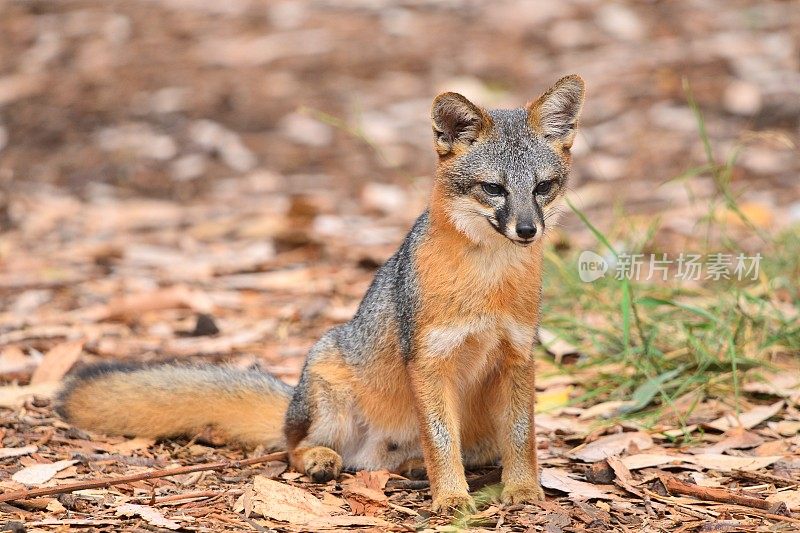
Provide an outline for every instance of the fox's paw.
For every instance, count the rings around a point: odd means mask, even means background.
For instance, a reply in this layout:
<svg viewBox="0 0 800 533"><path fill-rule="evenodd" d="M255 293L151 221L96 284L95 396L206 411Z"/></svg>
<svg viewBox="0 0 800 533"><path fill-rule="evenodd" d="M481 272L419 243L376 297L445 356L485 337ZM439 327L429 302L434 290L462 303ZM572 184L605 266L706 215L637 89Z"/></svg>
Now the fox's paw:
<svg viewBox="0 0 800 533"><path fill-rule="evenodd" d="M433 498L432 507L432 512L440 514L451 514L455 513L464 514L472 513L476 512L476 506L473 498L466 492L461 493L444 493L438 494Z"/></svg>
<svg viewBox="0 0 800 533"><path fill-rule="evenodd" d="M545 496L542 488L538 483L527 485L506 485L502 491L501 496L502 503L507 504L517 504L532 503L545 500Z"/></svg>
<svg viewBox="0 0 800 533"><path fill-rule="evenodd" d="M315 482L320 483L324 483L339 477L342 469L342 459L340 455L332 449L322 446L318 446L308 449L303 455L303 465L305 473Z"/></svg>

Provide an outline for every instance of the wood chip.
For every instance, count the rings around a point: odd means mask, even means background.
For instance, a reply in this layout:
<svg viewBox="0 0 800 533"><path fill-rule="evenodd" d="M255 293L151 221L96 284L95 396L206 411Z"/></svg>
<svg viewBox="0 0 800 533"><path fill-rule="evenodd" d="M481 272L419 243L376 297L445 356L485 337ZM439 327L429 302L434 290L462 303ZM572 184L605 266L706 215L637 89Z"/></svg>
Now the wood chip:
<svg viewBox="0 0 800 533"><path fill-rule="evenodd" d="M51 463L37 464L30 466L24 468L12 475L12 479L17 482L30 486L34 486L42 484L53 478L59 472L79 462L76 460L64 460Z"/></svg>
<svg viewBox="0 0 800 533"><path fill-rule="evenodd" d="M181 525L177 522L167 519L157 510L148 506L126 503L116 508L115 513L118 516L139 516L153 526L173 530L181 529Z"/></svg>

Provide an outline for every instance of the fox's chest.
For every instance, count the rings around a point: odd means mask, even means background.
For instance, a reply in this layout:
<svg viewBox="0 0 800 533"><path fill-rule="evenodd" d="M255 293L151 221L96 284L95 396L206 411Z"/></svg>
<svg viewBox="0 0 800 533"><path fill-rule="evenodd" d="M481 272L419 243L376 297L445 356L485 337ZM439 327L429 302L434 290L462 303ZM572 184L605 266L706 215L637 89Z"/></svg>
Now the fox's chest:
<svg viewBox="0 0 800 533"><path fill-rule="evenodd" d="M474 357L491 352L499 348L502 343L507 343L507 348L517 351L528 351L533 343L535 335L535 325L531 323L525 323L512 316L497 314L479 314L455 324L434 326L428 329L424 336L423 344L428 354L432 356L448 357L453 356L458 357L458 352L462 352L466 356Z"/></svg>

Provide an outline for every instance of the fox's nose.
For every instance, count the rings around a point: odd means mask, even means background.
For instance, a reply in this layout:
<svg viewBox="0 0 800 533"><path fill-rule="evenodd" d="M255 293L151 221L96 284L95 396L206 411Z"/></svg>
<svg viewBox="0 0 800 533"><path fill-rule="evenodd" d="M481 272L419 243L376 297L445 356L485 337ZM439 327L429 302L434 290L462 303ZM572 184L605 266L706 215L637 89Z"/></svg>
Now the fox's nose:
<svg viewBox="0 0 800 533"><path fill-rule="evenodd" d="M535 236L537 231L534 225L522 223L516 226L516 232L519 237L523 239L529 239Z"/></svg>

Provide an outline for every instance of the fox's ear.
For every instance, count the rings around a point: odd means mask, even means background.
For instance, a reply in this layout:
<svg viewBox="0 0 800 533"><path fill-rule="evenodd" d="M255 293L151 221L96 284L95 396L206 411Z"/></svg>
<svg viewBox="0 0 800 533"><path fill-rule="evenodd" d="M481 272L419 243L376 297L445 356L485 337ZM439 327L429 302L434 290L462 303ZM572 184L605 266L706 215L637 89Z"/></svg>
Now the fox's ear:
<svg viewBox="0 0 800 533"><path fill-rule="evenodd" d="M577 123L583 105L585 93L585 85L583 79L577 75L570 75L561 79L552 87L535 101L527 105L531 127L551 142L557 142L563 149L569 149L572 145L577 129Z"/></svg>
<svg viewBox="0 0 800 533"><path fill-rule="evenodd" d="M456 151L460 148L465 148L474 142L491 124L491 119L487 113L460 94L452 92L447 92L439 95L434 99L431 114L436 152L443 156Z"/></svg>

